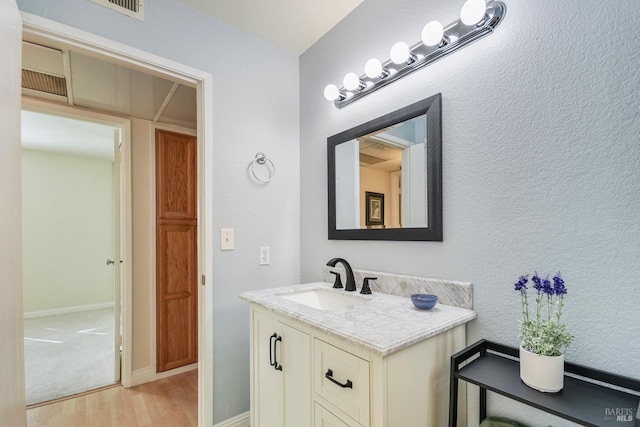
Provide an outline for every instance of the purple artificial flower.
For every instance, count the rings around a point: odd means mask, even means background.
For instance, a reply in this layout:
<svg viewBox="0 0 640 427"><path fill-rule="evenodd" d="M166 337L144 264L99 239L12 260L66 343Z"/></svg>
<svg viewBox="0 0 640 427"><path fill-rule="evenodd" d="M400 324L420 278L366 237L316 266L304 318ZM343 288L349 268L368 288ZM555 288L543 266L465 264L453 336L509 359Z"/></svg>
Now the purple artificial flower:
<svg viewBox="0 0 640 427"><path fill-rule="evenodd" d="M553 277L553 285L554 291L556 295L562 295L567 294L567 290L565 286L564 281L560 276L560 272L558 272L556 276Z"/></svg>
<svg viewBox="0 0 640 427"><path fill-rule="evenodd" d="M545 294L549 295L553 295L554 293L554 289L551 284L551 283L548 279L548 277L542 280L542 290Z"/></svg>
<svg viewBox="0 0 640 427"><path fill-rule="evenodd" d="M520 291L522 292L527 289L526 283L528 282L528 275L523 275L522 277L521 275L518 281L514 286L516 291Z"/></svg>
<svg viewBox="0 0 640 427"><path fill-rule="evenodd" d="M535 297L535 304L530 308L528 298L533 295L527 295L527 284L529 280L529 275L520 276L518 281L514 285L516 291L520 291L520 297L522 309L522 318L520 322L520 335L522 347L537 354L548 356L562 355L567 346L573 341L574 337L566 330L566 326L561 321L562 311L564 304L563 298L567 291L564 281L561 277L559 271L550 281L550 274L543 277L536 273L531 277L532 287L536 292Z"/></svg>
<svg viewBox="0 0 640 427"><path fill-rule="evenodd" d="M542 289L542 285L541 280L537 274L537 271L532 278L532 282L534 282L533 288L538 291L541 291Z"/></svg>

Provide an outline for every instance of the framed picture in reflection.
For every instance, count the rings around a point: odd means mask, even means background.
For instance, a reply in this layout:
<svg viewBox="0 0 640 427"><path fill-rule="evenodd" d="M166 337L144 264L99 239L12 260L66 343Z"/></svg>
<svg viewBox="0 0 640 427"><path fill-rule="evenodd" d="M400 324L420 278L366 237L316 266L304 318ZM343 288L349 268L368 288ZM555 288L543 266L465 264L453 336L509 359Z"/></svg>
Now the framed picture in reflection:
<svg viewBox="0 0 640 427"><path fill-rule="evenodd" d="M366 226L384 226L384 194L372 192L365 192L366 216Z"/></svg>

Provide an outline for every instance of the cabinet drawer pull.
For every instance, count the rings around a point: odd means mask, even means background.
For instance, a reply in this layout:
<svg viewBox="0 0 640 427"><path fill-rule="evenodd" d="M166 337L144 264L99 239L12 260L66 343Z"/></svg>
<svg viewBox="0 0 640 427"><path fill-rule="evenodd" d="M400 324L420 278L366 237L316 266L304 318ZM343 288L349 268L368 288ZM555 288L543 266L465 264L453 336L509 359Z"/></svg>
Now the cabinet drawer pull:
<svg viewBox="0 0 640 427"><path fill-rule="evenodd" d="M353 388L353 384L352 381L347 379L346 383L343 383L345 384L339 382L333 378L333 371L329 368L325 375L325 379L326 378L335 384L343 388Z"/></svg>

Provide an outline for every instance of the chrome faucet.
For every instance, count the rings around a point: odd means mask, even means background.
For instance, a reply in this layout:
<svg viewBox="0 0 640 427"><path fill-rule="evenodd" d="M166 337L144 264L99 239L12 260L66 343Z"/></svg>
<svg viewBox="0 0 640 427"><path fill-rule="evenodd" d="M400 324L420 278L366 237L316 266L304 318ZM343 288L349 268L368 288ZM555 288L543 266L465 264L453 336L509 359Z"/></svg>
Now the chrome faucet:
<svg viewBox="0 0 640 427"><path fill-rule="evenodd" d="M331 267L335 267L337 263L342 263L345 269L346 275L346 282L345 291L356 291L356 288L354 276L352 268L346 260L341 258L334 258L330 260L326 265Z"/></svg>

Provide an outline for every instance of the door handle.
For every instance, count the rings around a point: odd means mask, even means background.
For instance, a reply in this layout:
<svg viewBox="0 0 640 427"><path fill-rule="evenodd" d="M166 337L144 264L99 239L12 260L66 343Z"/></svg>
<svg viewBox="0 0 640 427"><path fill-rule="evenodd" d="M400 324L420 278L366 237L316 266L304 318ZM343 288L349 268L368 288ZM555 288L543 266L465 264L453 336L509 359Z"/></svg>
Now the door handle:
<svg viewBox="0 0 640 427"><path fill-rule="evenodd" d="M275 367L274 365L275 370L283 371L282 370L282 365L278 363L277 358L276 360L277 343L282 341L282 337L280 336L279 336L275 339L274 344L274 355Z"/></svg>
<svg viewBox="0 0 640 427"><path fill-rule="evenodd" d="M115 264L114 260L110 259L107 259L106 262L107 267L108 265L112 265Z"/></svg>
<svg viewBox="0 0 640 427"><path fill-rule="evenodd" d="M277 335L277 333L270 336L270 366L273 366L275 370L282 371L282 365L278 363L276 351L277 351L277 342L282 341L282 337Z"/></svg>
<svg viewBox="0 0 640 427"><path fill-rule="evenodd" d="M273 357L274 352L273 349L273 339L277 337L277 334L275 333L271 336L270 337L270 347L269 351L270 361L270 366L274 366Z"/></svg>

